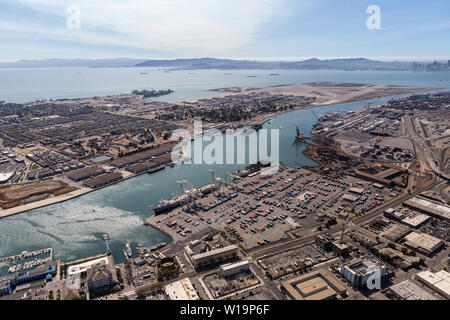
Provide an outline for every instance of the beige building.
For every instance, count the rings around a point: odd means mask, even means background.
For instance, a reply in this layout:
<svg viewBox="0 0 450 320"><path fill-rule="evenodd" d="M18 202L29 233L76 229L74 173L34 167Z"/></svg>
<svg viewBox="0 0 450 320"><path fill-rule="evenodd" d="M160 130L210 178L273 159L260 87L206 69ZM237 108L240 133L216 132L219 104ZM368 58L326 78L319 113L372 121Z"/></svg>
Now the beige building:
<svg viewBox="0 0 450 320"><path fill-rule="evenodd" d="M191 282L188 277L180 280L165 286L165 292L167 296L168 296L170 300L199 300L199 297Z"/></svg>
<svg viewBox="0 0 450 320"><path fill-rule="evenodd" d="M414 231L407 235L407 236L403 239L407 241L403 244L407 247L420 253L424 254L428 256L432 255L434 252L444 245L444 241L438 238L432 236L425 233L420 233Z"/></svg>
<svg viewBox="0 0 450 320"><path fill-rule="evenodd" d="M237 245L232 245L216 249L202 253L191 255L191 261L195 268L201 267L212 264L216 263L220 263L237 257L238 249Z"/></svg>
<svg viewBox="0 0 450 320"><path fill-rule="evenodd" d="M335 299L340 296L342 297L346 295L346 290L344 285L325 270L321 269L302 275L281 283L281 288L291 300L326 300Z"/></svg>

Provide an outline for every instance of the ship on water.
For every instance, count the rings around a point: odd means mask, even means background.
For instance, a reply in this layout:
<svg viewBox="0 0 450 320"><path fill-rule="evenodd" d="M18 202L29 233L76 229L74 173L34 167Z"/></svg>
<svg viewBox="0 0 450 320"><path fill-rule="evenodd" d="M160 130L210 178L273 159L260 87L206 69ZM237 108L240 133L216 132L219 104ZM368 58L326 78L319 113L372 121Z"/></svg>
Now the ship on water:
<svg viewBox="0 0 450 320"><path fill-rule="evenodd" d="M306 141L305 137L304 137L302 132L300 131L298 127L296 127L296 133L295 142L304 142Z"/></svg>
<svg viewBox="0 0 450 320"><path fill-rule="evenodd" d="M175 208L181 206L189 201L189 194L181 194L169 200L162 199L157 205L152 208L156 215L157 215ZM208 194L217 189L217 184L208 184L199 188L194 188L193 191L194 195L196 193L203 195Z"/></svg>
<svg viewBox="0 0 450 320"><path fill-rule="evenodd" d="M126 257L131 258L132 258L132 253L131 248L129 243L126 243L126 248L125 246L124 252L126 256Z"/></svg>

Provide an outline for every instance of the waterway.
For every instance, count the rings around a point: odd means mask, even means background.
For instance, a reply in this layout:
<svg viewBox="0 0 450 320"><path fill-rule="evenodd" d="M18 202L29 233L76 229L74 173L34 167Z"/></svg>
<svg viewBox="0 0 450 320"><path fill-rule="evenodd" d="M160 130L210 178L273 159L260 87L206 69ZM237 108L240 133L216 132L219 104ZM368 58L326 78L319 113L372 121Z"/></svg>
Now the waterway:
<svg viewBox="0 0 450 320"><path fill-rule="evenodd" d="M54 257L65 260L74 259L105 252L105 246L101 235L107 231L111 237L110 246L117 261L123 260L123 248L128 241L133 249L140 243L147 247L162 241L170 242L170 238L158 231L143 225L144 220L154 214L150 208L164 198L169 198L179 193L179 187L176 181L182 179L191 180L196 187L211 182L210 168L216 170L216 174L224 178L226 172L233 172L245 165L197 165L183 164L151 174L142 175L68 201L5 218L0 220L0 256L7 256L19 253L25 250L35 250L48 247L54 247ZM450 74L401 73L321 71L298 73L296 78L293 72L279 71L280 77L284 74L290 74L292 78L280 80L276 77L267 75L271 79L258 82L268 71L251 71L251 74L258 74L257 78L247 78L243 76L249 72L233 72L233 76L226 76L219 70L193 71L197 77L192 81L183 76L185 83L204 83L193 87L176 98L193 98L199 95L205 95L205 88L212 88L241 85L273 85L283 83L298 83L310 81L336 81L439 86L450 87ZM309 133L316 119L310 108L277 115L262 126L267 129L278 129L280 137L280 160L287 165L297 167L316 164L312 160L302 154L305 145L292 144L296 125L305 135ZM66 89L62 95L58 86L53 90L47 86L42 94L39 90L32 95L28 92L21 95L10 90L2 91L2 99L8 96L15 101L27 101L38 97L45 98L67 96L77 96L102 95L106 93L104 84L98 83L99 91ZM368 101L361 101L313 108L317 115L332 111L352 111L365 106ZM222 77L231 77L241 73L243 79L224 83ZM220 80L201 79L203 73L220 76ZM168 87L178 90L175 84L163 82L165 86L151 86L157 89ZM372 99L371 104L382 104L390 98ZM24 73L57 72L52 69L47 71L39 70L24 70ZM127 72L140 73L136 68L119 69L120 73ZM0 264L0 274L5 274L9 264ZM95 71L104 74L105 69L85 69L89 74ZM0 70L0 88L4 81L4 70ZM127 85L131 88L145 87L143 82L138 84ZM75 73L73 69L62 69L62 73L70 72ZM163 75L181 74L182 70ZM59 81L55 80L51 83L56 85ZM92 82L89 88L96 87ZM112 90L107 93L118 93ZM87 81L94 81L88 77Z"/></svg>

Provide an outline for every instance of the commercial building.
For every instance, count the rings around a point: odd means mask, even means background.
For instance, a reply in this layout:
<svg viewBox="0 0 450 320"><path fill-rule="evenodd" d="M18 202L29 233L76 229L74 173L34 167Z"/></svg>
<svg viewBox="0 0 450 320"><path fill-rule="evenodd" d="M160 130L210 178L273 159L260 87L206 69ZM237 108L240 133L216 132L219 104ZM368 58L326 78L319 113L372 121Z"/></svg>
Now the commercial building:
<svg viewBox="0 0 450 320"><path fill-rule="evenodd" d="M321 269L302 275L281 283L281 288L291 300L330 300L346 296L346 291L345 286L325 270Z"/></svg>
<svg viewBox="0 0 450 320"><path fill-rule="evenodd" d="M434 291L444 296L447 300L450 299L450 274L444 270L438 271L440 272L433 273L427 270L419 273L415 276L417 280L429 287Z"/></svg>
<svg viewBox="0 0 450 320"><path fill-rule="evenodd" d="M192 284L188 277L180 280L165 286L165 292L167 296L168 296L170 300L199 300L199 297Z"/></svg>
<svg viewBox="0 0 450 320"><path fill-rule="evenodd" d="M250 262L247 260L241 260L241 261L234 263L230 263L221 265L220 267L220 271L224 277L228 277L241 272L248 271L250 266Z"/></svg>
<svg viewBox="0 0 450 320"><path fill-rule="evenodd" d="M436 251L443 246L445 242L438 238L432 236L425 233L420 233L414 231L404 237L405 242L404 245L411 249L428 256L432 255Z"/></svg>
<svg viewBox="0 0 450 320"><path fill-rule="evenodd" d="M201 267L216 263L224 262L237 257L238 249L237 245L232 245L216 249L202 253L191 255L191 261L195 268Z"/></svg>
<svg viewBox="0 0 450 320"><path fill-rule="evenodd" d="M88 179L104 173L106 172L103 168L96 166L90 166L92 167L88 167L81 169L77 170L68 175L67 177L72 180L77 182L80 181Z"/></svg>
<svg viewBox="0 0 450 320"><path fill-rule="evenodd" d="M380 262L372 258L366 258L364 259L357 259L353 260L348 263L343 265L340 271L344 276L347 279L356 287L366 287L368 279L377 272L381 278L380 280L386 276L387 270L386 266Z"/></svg>
<svg viewBox="0 0 450 320"><path fill-rule="evenodd" d="M414 197L403 202L404 207L405 206L424 213L436 218L442 219L450 222L450 206L439 203L418 197Z"/></svg>
<svg viewBox="0 0 450 320"><path fill-rule="evenodd" d="M123 178L122 174L117 172L113 172L111 173L106 173L84 181L83 185L89 187L93 189L97 188L122 180Z"/></svg>
<svg viewBox="0 0 450 320"><path fill-rule="evenodd" d="M401 282L390 287L389 290L395 296L400 299L407 300L438 300L437 298L423 288L416 284L410 280L405 280Z"/></svg>

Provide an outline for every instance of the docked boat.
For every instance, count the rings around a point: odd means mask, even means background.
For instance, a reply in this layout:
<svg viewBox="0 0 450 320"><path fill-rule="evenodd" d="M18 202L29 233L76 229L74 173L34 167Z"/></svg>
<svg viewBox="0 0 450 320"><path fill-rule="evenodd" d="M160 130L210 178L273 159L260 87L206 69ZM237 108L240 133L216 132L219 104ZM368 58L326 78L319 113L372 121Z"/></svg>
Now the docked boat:
<svg viewBox="0 0 450 320"><path fill-rule="evenodd" d="M126 256L129 258L132 258L132 253L131 248L129 243L127 243L125 249Z"/></svg>
<svg viewBox="0 0 450 320"><path fill-rule="evenodd" d="M184 204L189 200L189 196L187 194L183 194L175 197L169 200L162 199L158 204L152 208L156 215L160 214L183 205ZM199 193L203 195L204 195L208 194L217 189L217 185L213 184L209 184L202 187L193 189L194 193L198 192Z"/></svg>

